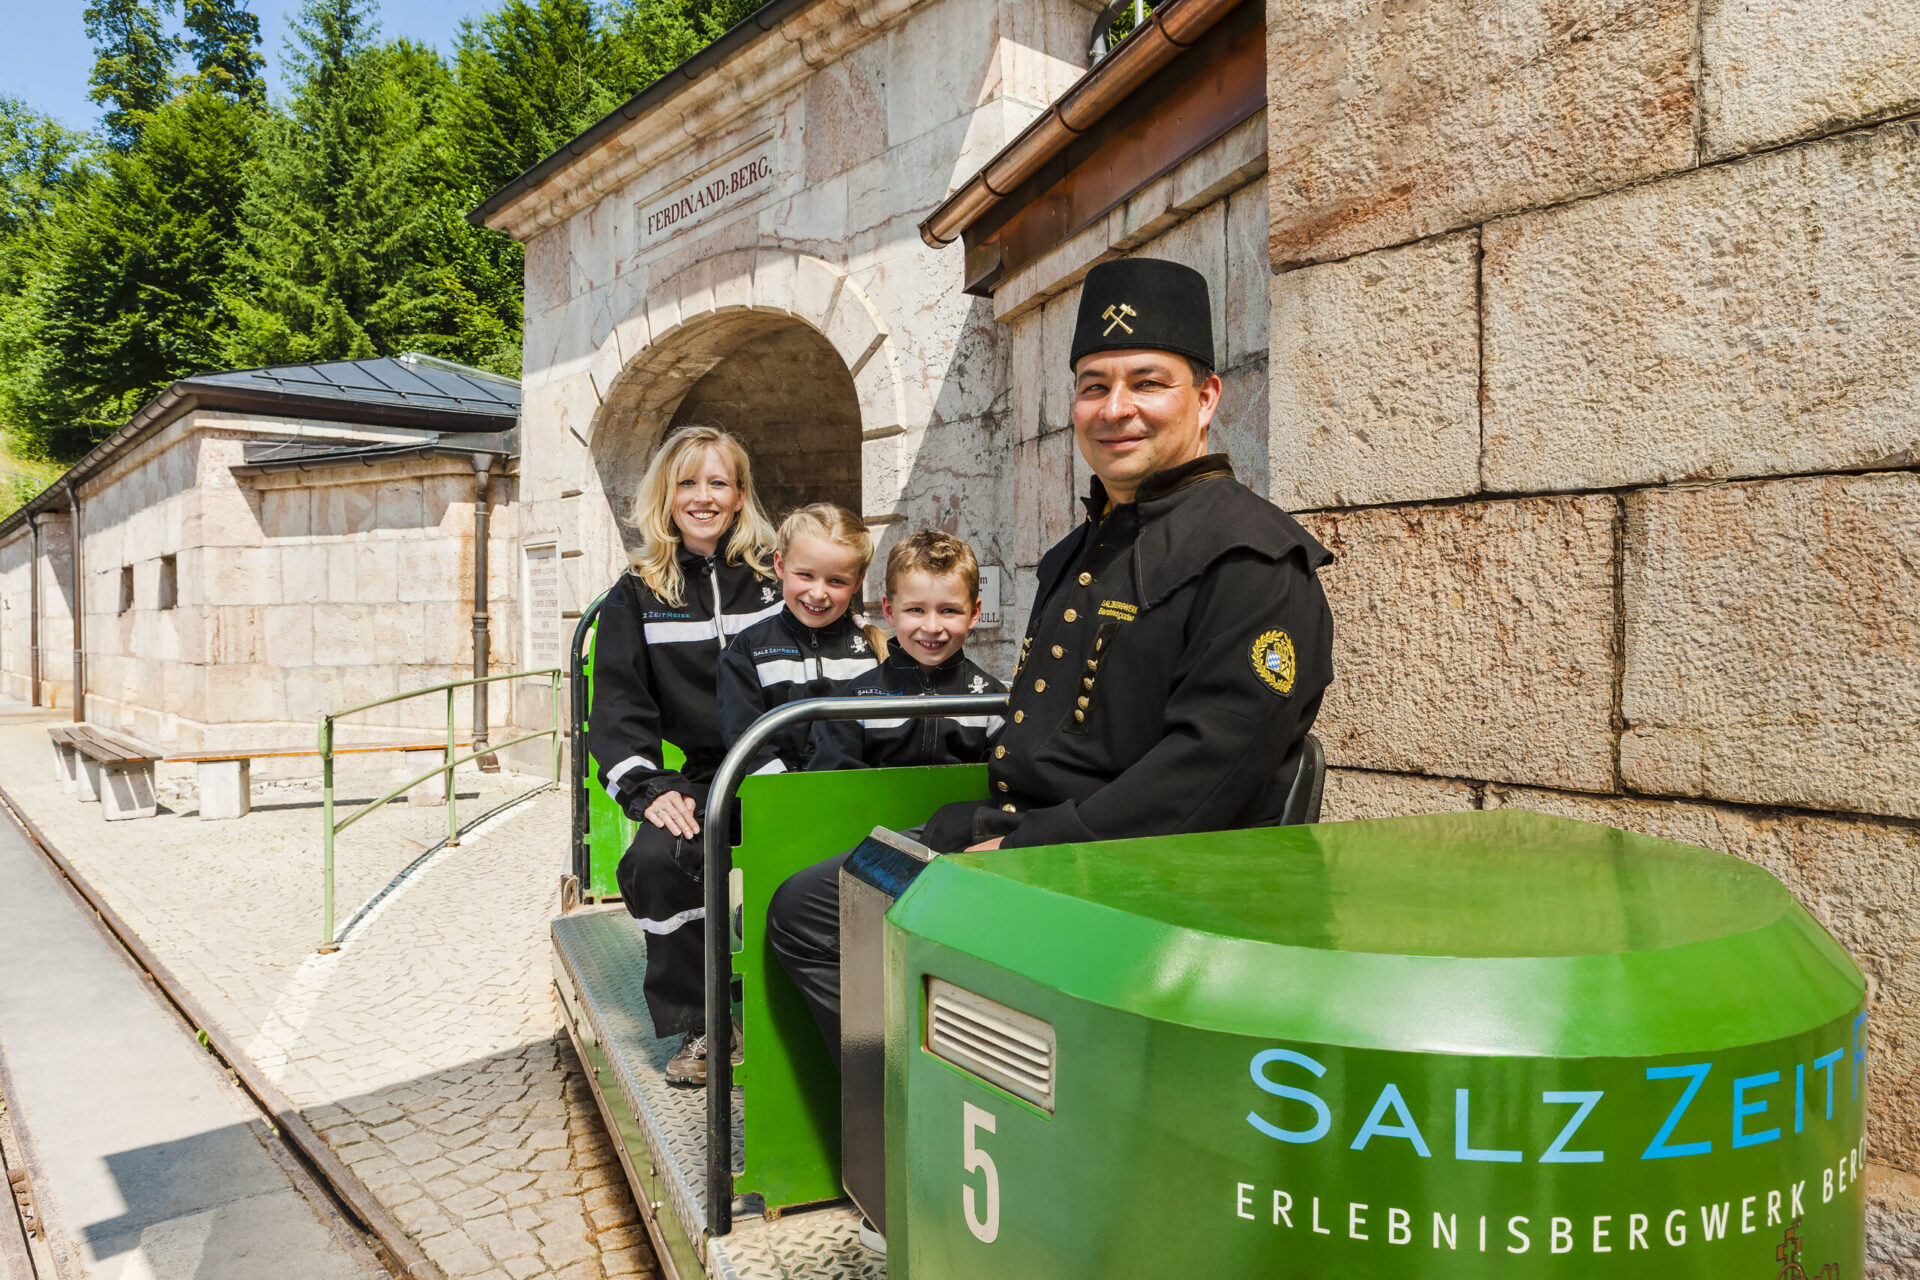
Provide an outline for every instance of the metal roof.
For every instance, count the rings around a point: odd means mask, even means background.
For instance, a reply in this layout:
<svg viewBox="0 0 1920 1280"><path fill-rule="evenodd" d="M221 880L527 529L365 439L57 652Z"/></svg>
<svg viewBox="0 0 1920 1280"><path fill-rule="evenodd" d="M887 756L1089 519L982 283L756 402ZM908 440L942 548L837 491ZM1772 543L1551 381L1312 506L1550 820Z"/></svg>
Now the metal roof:
<svg viewBox="0 0 1920 1280"><path fill-rule="evenodd" d="M152 434L197 408L262 413L356 425L413 427L466 436L474 434L493 436L500 452L518 451L508 435L517 426L521 397L518 380L418 353L401 356L199 374L172 383L115 432L92 449L48 487L0 521L0 538L25 522L31 513L66 506L64 493L107 466L120 452Z"/></svg>
<svg viewBox="0 0 1920 1280"><path fill-rule="evenodd" d="M406 408L503 418L502 430L517 417L521 402L520 385L515 379L416 353L394 357L282 366L195 375L181 381L184 387L250 392L300 400L379 408Z"/></svg>
<svg viewBox="0 0 1920 1280"><path fill-rule="evenodd" d="M422 456L515 458L518 454L518 432L442 434L426 440L408 442L346 443L296 439L249 440L243 443L243 462L230 468L237 475L254 475L285 471L312 471L357 464L369 466L383 461Z"/></svg>

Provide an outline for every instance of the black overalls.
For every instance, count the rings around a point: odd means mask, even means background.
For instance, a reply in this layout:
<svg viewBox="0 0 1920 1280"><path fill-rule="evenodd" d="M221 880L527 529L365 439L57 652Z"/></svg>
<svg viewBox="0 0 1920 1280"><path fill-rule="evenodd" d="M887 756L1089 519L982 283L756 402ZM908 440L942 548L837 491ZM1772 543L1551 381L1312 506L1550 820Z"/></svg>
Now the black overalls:
<svg viewBox="0 0 1920 1280"><path fill-rule="evenodd" d="M958 651L934 669L920 665L895 643L884 663L833 690L835 696L876 698L874 714L861 720L821 721L812 727L812 750L808 768L813 771L980 763L986 759L990 737L1001 729L1001 717L988 715L946 716L910 719L888 715L883 700L890 696L1005 693L1005 686Z"/></svg>
<svg viewBox="0 0 1920 1280"><path fill-rule="evenodd" d="M704 1026L704 915L702 890L695 872L701 857L700 841L683 841L643 817L645 808L665 790L694 797L703 823L707 788L724 754L715 694L715 673L723 648L735 634L782 608L779 586L748 568L681 551L685 604L674 606L658 598L637 574L624 574L602 603L594 644L594 691L585 744L597 763L598 781L638 826L616 876L626 906L649 936L645 996L658 1036L667 1037ZM662 740L681 748L687 759L679 771L663 768Z"/></svg>
<svg viewBox="0 0 1920 1280"><path fill-rule="evenodd" d="M730 748L762 714L793 701L830 695L836 686L871 671L878 663L858 618L850 611L825 627L809 627L785 607L737 635L721 657L717 674L717 694L721 733ZM787 727L752 758L748 773L773 773L804 770L812 753L807 725Z"/></svg>

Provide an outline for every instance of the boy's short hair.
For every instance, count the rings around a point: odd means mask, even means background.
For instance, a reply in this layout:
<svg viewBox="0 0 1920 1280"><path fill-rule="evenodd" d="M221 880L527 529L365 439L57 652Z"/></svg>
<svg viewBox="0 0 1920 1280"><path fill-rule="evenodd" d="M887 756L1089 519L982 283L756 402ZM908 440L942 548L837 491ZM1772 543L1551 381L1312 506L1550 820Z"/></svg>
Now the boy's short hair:
<svg viewBox="0 0 1920 1280"><path fill-rule="evenodd" d="M921 530L909 536L894 547L888 555L885 577L885 590L890 597L897 592L899 583L906 572L917 570L938 577L959 575L970 601L979 601L980 570L975 554L967 542L947 533L935 530Z"/></svg>

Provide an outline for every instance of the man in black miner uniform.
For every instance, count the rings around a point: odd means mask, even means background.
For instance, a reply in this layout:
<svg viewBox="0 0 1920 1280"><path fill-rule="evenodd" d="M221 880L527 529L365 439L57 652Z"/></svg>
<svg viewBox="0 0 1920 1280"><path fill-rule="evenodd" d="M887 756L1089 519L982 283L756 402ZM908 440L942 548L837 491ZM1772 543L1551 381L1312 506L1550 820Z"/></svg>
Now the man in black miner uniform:
<svg viewBox="0 0 1920 1280"><path fill-rule="evenodd" d="M1226 456L1206 453L1207 430L1220 400L1206 282L1196 271L1164 260L1124 259L1095 266L1085 280L1071 354L1076 442L1096 477L1085 503L1088 519L1045 555L1003 727L989 759L990 801L943 806L928 822L920 839L939 852L974 851L1252 827L1276 822L1331 673L1331 616L1315 572L1332 557L1293 519L1234 480ZM797 873L779 888L769 910L769 940L811 1008L837 1058L839 1043L839 856Z"/></svg>

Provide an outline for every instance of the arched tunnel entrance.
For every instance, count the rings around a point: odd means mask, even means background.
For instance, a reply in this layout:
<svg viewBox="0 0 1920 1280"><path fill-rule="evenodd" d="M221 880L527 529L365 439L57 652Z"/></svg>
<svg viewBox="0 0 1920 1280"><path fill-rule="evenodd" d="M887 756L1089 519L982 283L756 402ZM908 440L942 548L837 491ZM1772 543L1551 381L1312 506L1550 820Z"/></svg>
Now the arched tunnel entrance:
<svg viewBox="0 0 1920 1280"><path fill-rule="evenodd" d="M753 461L757 490L770 517L776 522L796 506L826 500L861 513L861 424L856 385L832 345L811 327L796 323L762 334L733 351L694 385L673 415L668 430L692 423L719 427L737 433L745 442Z"/></svg>
<svg viewBox="0 0 1920 1280"><path fill-rule="evenodd" d="M862 511L861 470L862 424L859 394L842 355L818 330L783 313L735 311L707 317L648 347L621 372L597 416L589 447L610 515L627 552L637 550L638 535L629 510L643 473L670 429L702 423L733 431L743 439L753 460L756 486L763 505L776 522L795 507L814 501L833 501L857 513Z"/></svg>

